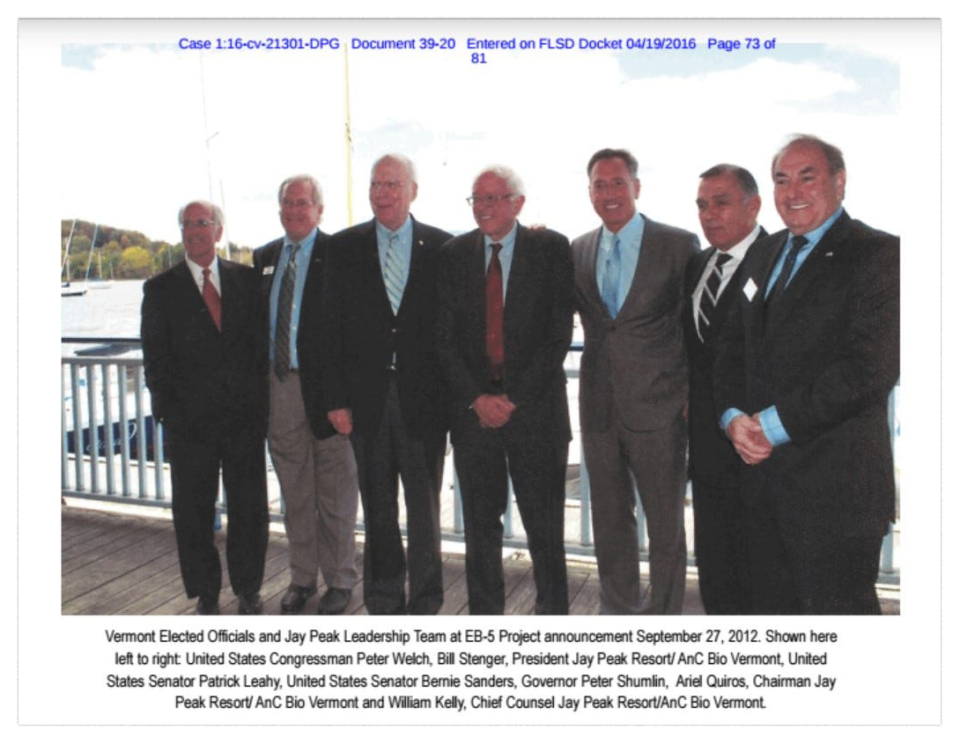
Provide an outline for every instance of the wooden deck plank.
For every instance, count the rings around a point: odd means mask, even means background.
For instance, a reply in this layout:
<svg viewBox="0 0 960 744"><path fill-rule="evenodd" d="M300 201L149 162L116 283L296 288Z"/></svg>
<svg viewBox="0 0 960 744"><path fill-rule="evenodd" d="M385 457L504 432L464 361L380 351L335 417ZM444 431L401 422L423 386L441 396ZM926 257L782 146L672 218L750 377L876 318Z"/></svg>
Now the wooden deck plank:
<svg viewBox="0 0 960 744"><path fill-rule="evenodd" d="M196 602L186 598L180 575L172 523L169 519L102 512L92 508L69 506L62 507L61 533L62 537L61 612L65 615L168 615L193 613ZM536 595L531 566L526 552L518 551L504 559L506 614L527 615L533 613ZM287 541L282 533L270 532L262 593L266 614L279 614L279 604L289 582ZM594 563L572 559L568 564L571 615L593 615L599 612L600 588ZM443 564L444 604L440 611L442 615L469 615L464 555L459 552L445 554ZM224 570L221 610L226 614L236 613L237 600L233 595L226 572L224 531L218 531L215 537ZM684 615L703 615L695 569L688 570ZM900 590L894 586L880 593L883 614L900 614ZM355 587L345 615L365 615L362 580ZM309 600L301 614L312 615L326 587L321 581L317 594ZM358 545L357 572L362 577L362 539ZM644 589L648 588L647 564L641 564Z"/></svg>

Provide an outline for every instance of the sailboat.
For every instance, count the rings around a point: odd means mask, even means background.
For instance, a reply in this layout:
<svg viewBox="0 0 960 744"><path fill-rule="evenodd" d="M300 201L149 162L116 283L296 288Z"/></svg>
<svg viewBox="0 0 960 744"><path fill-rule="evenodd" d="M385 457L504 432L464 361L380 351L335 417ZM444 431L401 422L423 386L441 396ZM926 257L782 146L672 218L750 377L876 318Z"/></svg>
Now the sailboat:
<svg viewBox="0 0 960 744"><path fill-rule="evenodd" d="M104 280L102 272L102 251L97 248L98 272L96 279L91 279L89 275L92 263L93 253L96 243L98 229L98 225L95 225L95 229L91 246L91 250L86 273L85 284L87 289L95 289L99 290L112 288L113 284L113 280Z"/></svg>
<svg viewBox="0 0 960 744"><path fill-rule="evenodd" d="M76 225L76 219L74 219L71 228L65 253L62 261L61 272L62 277L61 292L61 297L69 297L82 296L86 294L86 288L83 286L78 287L72 286L71 282L69 256L72 239Z"/></svg>

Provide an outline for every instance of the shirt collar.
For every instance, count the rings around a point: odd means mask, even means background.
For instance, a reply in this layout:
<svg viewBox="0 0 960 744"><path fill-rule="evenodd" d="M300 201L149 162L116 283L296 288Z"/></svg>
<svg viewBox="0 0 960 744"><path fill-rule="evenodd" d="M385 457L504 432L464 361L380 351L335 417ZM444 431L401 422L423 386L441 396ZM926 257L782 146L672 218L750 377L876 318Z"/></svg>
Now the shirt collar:
<svg viewBox="0 0 960 744"><path fill-rule="evenodd" d="M298 251L302 252L307 248L313 245L319 232L319 228L315 227L308 236L298 243L299 247ZM284 238L283 249L293 245L295 241L285 234Z"/></svg>
<svg viewBox="0 0 960 744"><path fill-rule="evenodd" d="M515 243L519 225L519 222L515 221L513 226L509 233L499 240L494 240L489 236L484 233L484 244L485 248L490 248L494 243L498 243L502 246L501 250L501 254L505 253L509 253L512 249Z"/></svg>
<svg viewBox="0 0 960 744"><path fill-rule="evenodd" d="M407 218L401 226L395 231L391 230L376 220L375 221L378 238L383 241L389 241L390 237L395 234L403 240L412 235L412 216L408 214Z"/></svg>
<svg viewBox="0 0 960 744"><path fill-rule="evenodd" d="M619 238L621 246L629 245L636 241L641 232L644 223L641 215L637 212L618 232L614 233L604 225L601 234L601 248L605 251L611 250L614 243L614 238Z"/></svg>
<svg viewBox="0 0 960 744"><path fill-rule="evenodd" d="M192 275L197 282L202 282L204 268L209 268L211 277L219 283L219 257L215 256L213 260L208 267L203 267L191 260L189 257L185 256L186 264Z"/></svg>
<svg viewBox="0 0 960 744"><path fill-rule="evenodd" d="M747 236L734 246L724 253L730 256L733 261L738 262L743 259L746 252L756 239L760 232L761 227L758 223L751 232ZM715 254L720 255L719 249Z"/></svg>
<svg viewBox="0 0 960 744"><path fill-rule="evenodd" d="M804 234L811 246L815 245L832 226L836 223L843 211L842 205L835 213L819 226L813 230Z"/></svg>

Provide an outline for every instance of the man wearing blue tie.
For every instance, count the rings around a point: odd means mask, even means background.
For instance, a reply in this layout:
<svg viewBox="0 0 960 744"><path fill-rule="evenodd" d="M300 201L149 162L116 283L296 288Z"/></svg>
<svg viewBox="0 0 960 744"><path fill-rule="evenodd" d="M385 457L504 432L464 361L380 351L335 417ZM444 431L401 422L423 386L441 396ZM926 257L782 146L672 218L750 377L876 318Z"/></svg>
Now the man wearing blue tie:
<svg viewBox="0 0 960 744"><path fill-rule="evenodd" d="M601 587L601 614L679 614L683 604L686 564L684 515L687 373L681 326L686 265L700 244L694 234L653 221L637 212L636 201L640 193L637 161L627 150L604 149L594 154L588 163L589 195L603 226L573 240L576 303L584 329L585 344L580 376L580 427L590 480L592 521ZM651 588L641 605L638 538L634 483L640 495L649 533Z"/></svg>
<svg viewBox="0 0 960 744"><path fill-rule="evenodd" d="M874 614L880 612L875 587L882 539L894 514L894 477L887 409L887 396L899 376L899 239L850 218L842 207L847 174L841 150L815 137L797 136L775 155L772 166L775 205L787 228L758 245L744 263L745 281L723 331L715 372L715 398L723 427L747 467L741 476L742 497L747 506L747 531L754 613L763 614Z"/></svg>

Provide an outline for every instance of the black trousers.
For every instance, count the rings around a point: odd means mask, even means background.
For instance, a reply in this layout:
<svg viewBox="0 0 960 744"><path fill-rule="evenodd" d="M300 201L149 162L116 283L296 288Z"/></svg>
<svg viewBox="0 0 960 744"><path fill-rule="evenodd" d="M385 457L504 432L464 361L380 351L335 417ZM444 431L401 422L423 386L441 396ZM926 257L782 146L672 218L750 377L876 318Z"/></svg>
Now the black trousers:
<svg viewBox="0 0 960 744"><path fill-rule="evenodd" d="M365 523L364 568L364 602L369 614L437 614L443 603L442 565L439 513L439 495L442 481L446 434L442 429L423 439L413 438L404 424L395 382L390 382L381 427L370 437L355 432L352 436ZM405 556L399 523L398 480L402 480L407 518L407 551ZM410 595L406 600L405 581L408 574Z"/></svg>
<svg viewBox="0 0 960 744"><path fill-rule="evenodd" d="M751 613L750 571L744 526L745 510L739 495L739 484L736 478L719 481L710 481L694 478L692 482L694 513L694 540L701 598L708 615L745 615Z"/></svg>
<svg viewBox="0 0 960 744"><path fill-rule="evenodd" d="M874 615L881 613L875 586L879 570L879 560L884 533L845 535L837 534L836 525L826 524L819 528L800 528L779 521L768 506L760 505L747 507L747 536L752 588L752 611L756 614Z"/></svg>
<svg viewBox="0 0 960 744"><path fill-rule="evenodd" d="M221 470L226 495L228 524L226 557L231 587L237 595L258 592L262 584L269 523L267 501L264 438L258 428L233 422L207 427L201 430L168 430L168 449L170 454L174 524L182 578L188 597L204 596L217 597L221 587L221 565L214 539L214 515Z"/></svg>
<svg viewBox="0 0 960 744"><path fill-rule="evenodd" d="M516 436L507 426L500 429L482 429L473 411L465 413L469 422L459 430L454 450L454 459L459 479L462 499L466 545L466 566L470 614L504 614L505 600L502 559L503 533L502 518L506 510L508 495L508 473L513 482L517 506L525 529L532 562L537 595L535 609L536 614L568 615L569 606L563 528L566 471L568 443L543 434L539 436Z"/></svg>

